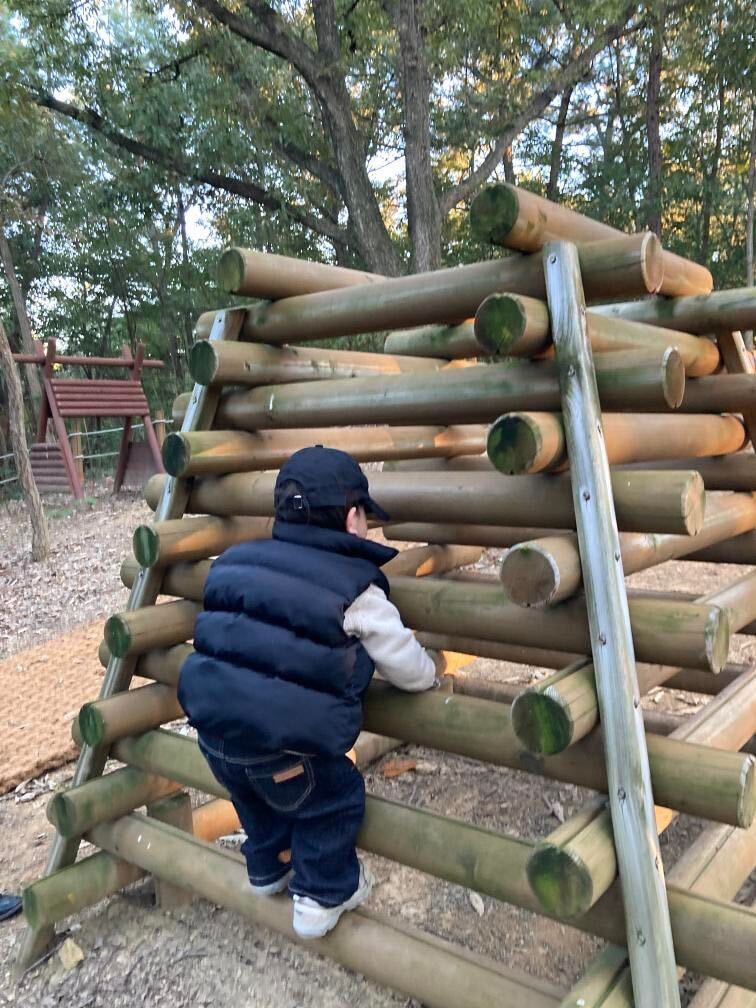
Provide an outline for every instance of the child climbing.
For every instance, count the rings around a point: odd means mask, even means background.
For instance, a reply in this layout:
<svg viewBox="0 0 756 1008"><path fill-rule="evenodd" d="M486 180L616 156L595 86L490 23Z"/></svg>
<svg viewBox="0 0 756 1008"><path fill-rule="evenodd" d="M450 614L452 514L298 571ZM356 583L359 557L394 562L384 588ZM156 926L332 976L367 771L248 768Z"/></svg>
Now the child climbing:
<svg viewBox="0 0 756 1008"><path fill-rule="evenodd" d="M271 539L234 545L213 562L204 590L204 610L197 619L193 653L182 666L178 697L199 737L199 745L214 775L228 790L247 837L242 847L252 889L265 896L288 889L294 900L293 926L300 938L319 938L335 926L343 912L359 906L368 896L373 881L354 850L364 813L365 789L362 775L344 754L353 746L362 724L361 700L374 672L403 691L423 691L437 684L435 662L407 629L389 598L388 581L380 569L397 551L366 538L368 515L385 520L389 517L370 497L367 479L351 455L319 445L296 452L280 470L275 487L275 518Z"/></svg>

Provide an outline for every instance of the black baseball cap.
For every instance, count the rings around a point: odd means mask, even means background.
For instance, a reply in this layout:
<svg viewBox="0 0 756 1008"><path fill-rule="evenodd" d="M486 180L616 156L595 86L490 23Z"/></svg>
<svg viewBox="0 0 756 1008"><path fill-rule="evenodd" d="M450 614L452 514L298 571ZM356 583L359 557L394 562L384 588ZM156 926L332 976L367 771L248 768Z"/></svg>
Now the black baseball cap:
<svg viewBox="0 0 756 1008"><path fill-rule="evenodd" d="M284 518L284 512L292 508L305 509L362 506L367 514L384 521L389 521L389 515L370 497L368 480L357 463L347 452L318 445L296 451L280 469L276 481L274 495L276 516Z"/></svg>

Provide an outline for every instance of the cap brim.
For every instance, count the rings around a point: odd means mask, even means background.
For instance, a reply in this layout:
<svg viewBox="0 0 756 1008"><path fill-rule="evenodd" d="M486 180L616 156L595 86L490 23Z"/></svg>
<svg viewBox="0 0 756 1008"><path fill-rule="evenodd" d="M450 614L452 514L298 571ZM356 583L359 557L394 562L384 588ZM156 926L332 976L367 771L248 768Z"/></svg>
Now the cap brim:
<svg viewBox="0 0 756 1008"><path fill-rule="evenodd" d="M390 521L390 517L388 513L377 504L372 498L368 497L363 503L363 506L367 515L371 516L383 521Z"/></svg>

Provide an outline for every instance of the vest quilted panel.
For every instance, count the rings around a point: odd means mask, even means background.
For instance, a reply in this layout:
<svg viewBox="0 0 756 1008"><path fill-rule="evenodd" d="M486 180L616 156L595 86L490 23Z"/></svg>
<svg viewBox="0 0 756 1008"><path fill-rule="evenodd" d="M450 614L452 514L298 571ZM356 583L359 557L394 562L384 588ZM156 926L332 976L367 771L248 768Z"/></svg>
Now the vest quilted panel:
<svg viewBox="0 0 756 1008"><path fill-rule="evenodd" d="M284 749L307 753L342 754L350 748L361 729L361 697L373 674L373 663L360 643L343 632L344 611L373 582L388 591L388 586L378 567L396 554L394 550L343 532L276 522L272 540L247 542L230 548L213 563L205 585L204 608L195 627L195 651L182 666L178 697L190 721L213 749L221 740L226 752L267 753Z"/></svg>

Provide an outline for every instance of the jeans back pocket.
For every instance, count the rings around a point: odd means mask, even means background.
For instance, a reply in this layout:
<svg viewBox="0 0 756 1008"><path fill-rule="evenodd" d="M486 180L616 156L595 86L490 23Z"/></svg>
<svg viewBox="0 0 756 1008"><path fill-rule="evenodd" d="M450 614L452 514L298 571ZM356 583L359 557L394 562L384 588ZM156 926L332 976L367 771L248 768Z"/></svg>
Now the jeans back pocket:
<svg viewBox="0 0 756 1008"><path fill-rule="evenodd" d="M283 812L292 812L299 808L312 792L315 782L311 760L306 757L292 757L283 758L279 757L267 764L249 765L245 767L245 773L251 787L265 803L276 810Z"/></svg>

